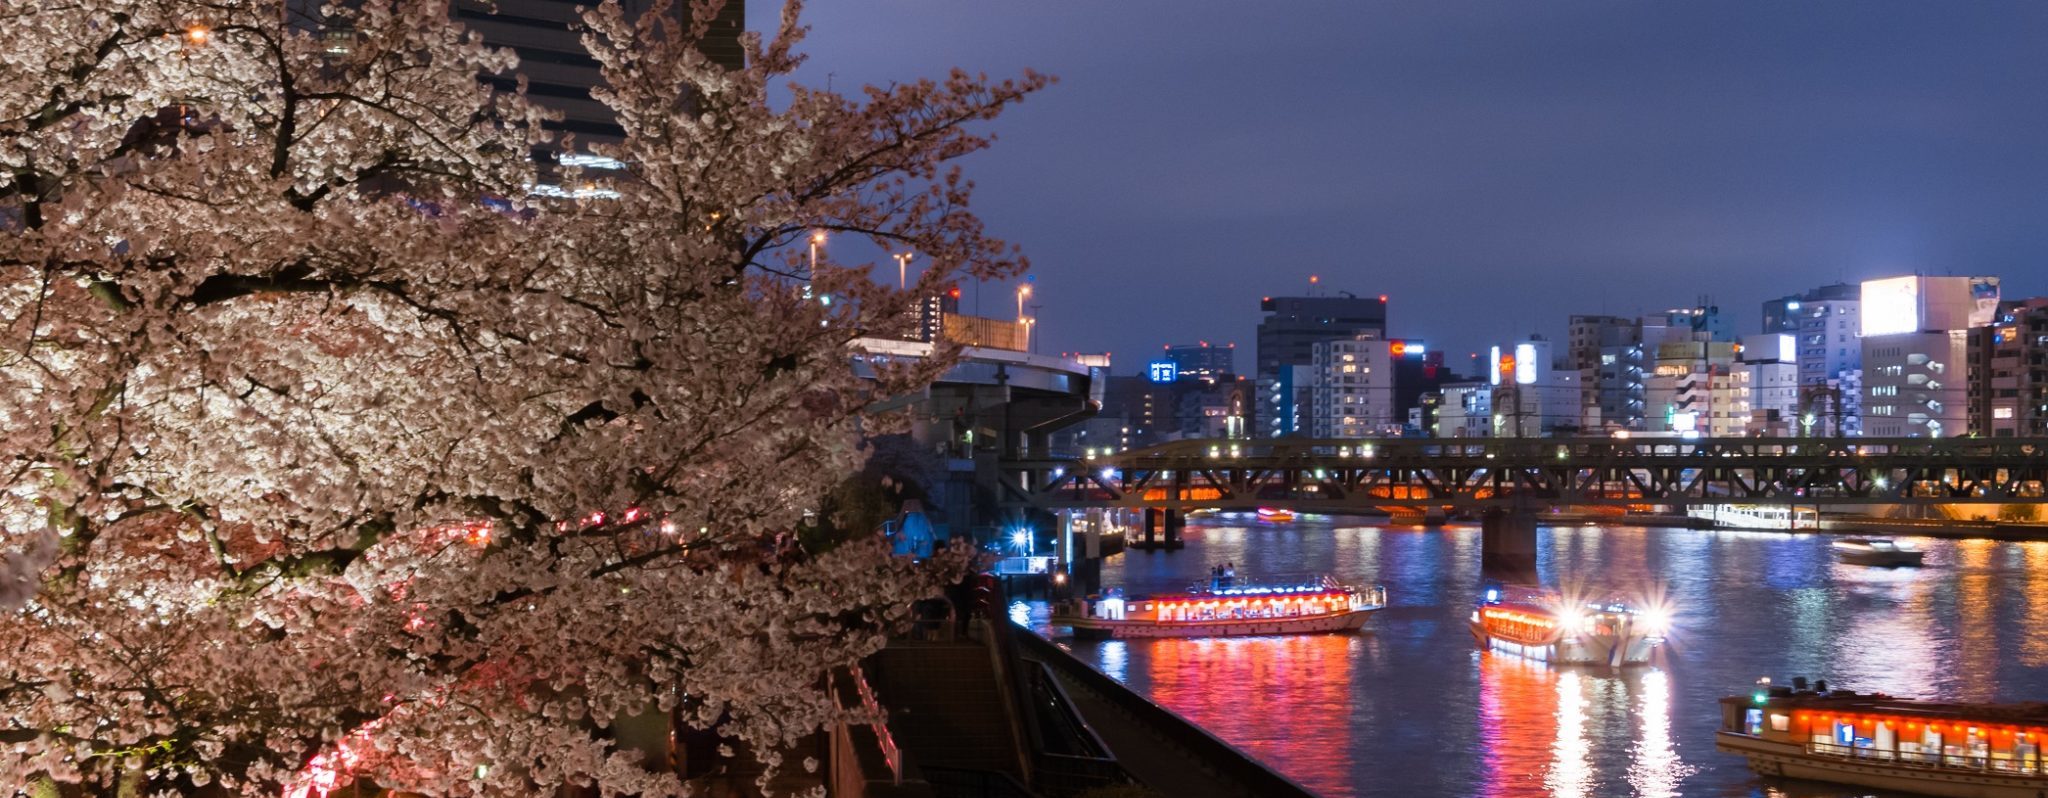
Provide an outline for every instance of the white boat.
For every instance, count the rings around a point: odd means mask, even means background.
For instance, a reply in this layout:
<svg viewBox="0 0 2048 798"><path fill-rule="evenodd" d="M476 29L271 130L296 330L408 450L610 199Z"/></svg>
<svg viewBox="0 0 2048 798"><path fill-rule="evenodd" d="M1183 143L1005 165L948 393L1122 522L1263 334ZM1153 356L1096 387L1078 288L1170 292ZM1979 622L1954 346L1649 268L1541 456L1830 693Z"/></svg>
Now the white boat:
<svg viewBox="0 0 2048 798"><path fill-rule="evenodd" d="M1824 681L1807 691L1803 678L1792 689L1760 682L1752 694L1722 698L1722 724L1716 735L1717 750L1746 757L1751 770L1760 775L1837 783L1874 789L1955 798L2035 798L2048 793L2048 772L2043 769L2041 746L2048 733L2048 704L1961 704L1917 701L1877 694L1827 690Z"/></svg>
<svg viewBox="0 0 2048 798"><path fill-rule="evenodd" d="M1470 630L1480 645L1502 652L1553 663L1617 666L1647 664L1669 630L1670 613L1662 608L1638 610L1620 602L1571 602L1543 591L1489 587L1470 619Z"/></svg>
<svg viewBox="0 0 2048 798"><path fill-rule="evenodd" d="M1052 623L1071 627L1075 637L1084 639L1237 636L1353 631L1362 627L1371 613L1384 608L1386 600L1384 587L1357 588L1344 586L1325 576L1298 584L1266 586L1238 583L1234 577L1213 579L1207 589L1197 588L1183 594L1125 597L1117 591L1054 605Z"/></svg>
<svg viewBox="0 0 2048 798"><path fill-rule="evenodd" d="M1768 505L1733 505L1711 504L1687 506L1687 517L1708 522L1713 528L1767 530L1818 530L1818 512L1815 508Z"/></svg>
<svg viewBox="0 0 2048 798"><path fill-rule="evenodd" d="M1852 564L1886 567L1918 566L1923 564L1924 552L1900 545L1890 539L1874 538L1849 538L1833 541L1832 547L1841 561Z"/></svg>

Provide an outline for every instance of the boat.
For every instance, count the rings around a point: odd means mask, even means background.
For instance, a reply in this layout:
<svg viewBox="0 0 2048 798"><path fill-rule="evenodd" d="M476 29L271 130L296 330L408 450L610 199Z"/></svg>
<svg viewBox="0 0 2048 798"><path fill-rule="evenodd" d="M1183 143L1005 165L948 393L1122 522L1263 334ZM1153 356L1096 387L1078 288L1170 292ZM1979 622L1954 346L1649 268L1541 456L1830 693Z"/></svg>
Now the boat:
<svg viewBox="0 0 2048 798"><path fill-rule="evenodd" d="M1290 522L1296 519L1296 515L1293 511L1282 508L1275 508L1261 507L1256 510L1257 519L1261 521L1280 523L1281 522Z"/></svg>
<svg viewBox="0 0 2048 798"><path fill-rule="evenodd" d="M1765 530L1818 530L1819 517L1816 508L1763 505L1727 505L1711 504L1687 506L1687 516L1712 528Z"/></svg>
<svg viewBox="0 0 2048 798"><path fill-rule="evenodd" d="M1922 566L1925 552L1900 545L1890 539L1874 538L1849 538L1833 541L1832 547L1841 561L1851 564L1887 567L1912 566Z"/></svg>
<svg viewBox="0 0 2048 798"><path fill-rule="evenodd" d="M1746 757L1751 770L1760 775L1821 781L1874 789L1959 798L2035 798L2048 792L2048 773L2044 773L2041 746L2048 733L2048 703L1972 704L1919 701L1880 694L1828 689L1825 681L1816 682L1810 690L1802 677L1786 688L1761 679L1752 694L1721 698L1722 723L1715 736L1718 751Z"/></svg>
<svg viewBox="0 0 2048 798"><path fill-rule="evenodd" d="M1102 595L1055 604L1051 623L1070 627L1078 639L1241 636L1353 631L1362 627L1371 614L1386 606L1385 588L1377 586L1363 588L1344 586L1325 576L1288 584L1261 585L1245 583L1219 573L1204 587L1195 587L1182 594L1125 597L1116 589Z"/></svg>
<svg viewBox="0 0 2048 798"><path fill-rule="evenodd" d="M1661 608L1638 610L1621 601L1571 602L1551 593L1523 588L1488 587L1470 618L1470 629L1480 645L1501 652L1559 664L1586 664L1616 666L1646 664L1669 630L1670 614Z"/></svg>

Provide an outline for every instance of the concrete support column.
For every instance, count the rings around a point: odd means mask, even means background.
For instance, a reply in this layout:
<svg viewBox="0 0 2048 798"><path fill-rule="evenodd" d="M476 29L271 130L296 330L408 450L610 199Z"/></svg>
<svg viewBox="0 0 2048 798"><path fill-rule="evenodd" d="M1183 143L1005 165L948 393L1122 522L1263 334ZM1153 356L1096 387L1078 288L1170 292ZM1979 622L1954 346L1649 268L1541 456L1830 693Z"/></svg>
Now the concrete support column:
<svg viewBox="0 0 2048 798"><path fill-rule="evenodd" d="M1184 512L1177 509L1169 509L1164 511L1164 545L1170 549L1176 549L1183 548L1185 544L1182 538L1182 531L1185 524Z"/></svg>
<svg viewBox="0 0 2048 798"><path fill-rule="evenodd" d="M1507 508L1495 507L1486 509L1482 516L1482 570L1488 577L1510 582L1534 584L1536 578L1536 516L1532 509L1517 507Z"/></svg>
<svg viewBox="0 0 2048 798"><path fill-rule="evenodd" d="M1160 510L1148 507L1143 510L1144 548L1150 549L1158 545L1157 535L1159 530L1159 518Z"/></svg>

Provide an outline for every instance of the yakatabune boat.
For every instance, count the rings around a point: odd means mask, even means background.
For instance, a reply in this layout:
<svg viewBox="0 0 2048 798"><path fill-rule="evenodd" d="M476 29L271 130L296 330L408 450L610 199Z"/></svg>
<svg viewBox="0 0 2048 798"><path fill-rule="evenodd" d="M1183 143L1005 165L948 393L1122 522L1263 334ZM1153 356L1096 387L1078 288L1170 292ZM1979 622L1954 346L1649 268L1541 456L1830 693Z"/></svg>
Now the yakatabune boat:
<svg viewBox="0 0 2048 798"><path fill-rule="evenodd" d="M1661 609L1638 610L1620 602L1571 602L1551 593L1527 589L1489 587L1471 617L1469 628L1480 644L1498 651L1561 664L1591 664L1615 666L1645 664L1669 630L1669 614Z"/></svg>
<svg viewBox="0 0 2048 798"><path fill-rule="evenodd" d="M1721 698L1723 720L1715 742L1719 751L1746 756L1751 770L1762 775L1812 780L1951 798L2035 798L2048 793L2040 746L2048 731L2048 703L1974 704L1926 702L1877 694L1827 689L1824 680L1808 690L1805 679L1795 679L1792 687L1774 686L1764 679L1751 694Z"/></svg>
<svg viewBox="0 0 2048 798"><path fill-rule="evenodd" d="M1340 585L1326 576L1295 584L1257 585L1221 577L1212 579L1207 588L1197 587L1184 594L1126 597L1114 590L1103 596L1072 600L1054 606L1052 624L1070 626L1076 638L1198 637L1264 635L1349 631L1361 628L1371 613L1385 607L1384 587L1359 588Z"/></svg>

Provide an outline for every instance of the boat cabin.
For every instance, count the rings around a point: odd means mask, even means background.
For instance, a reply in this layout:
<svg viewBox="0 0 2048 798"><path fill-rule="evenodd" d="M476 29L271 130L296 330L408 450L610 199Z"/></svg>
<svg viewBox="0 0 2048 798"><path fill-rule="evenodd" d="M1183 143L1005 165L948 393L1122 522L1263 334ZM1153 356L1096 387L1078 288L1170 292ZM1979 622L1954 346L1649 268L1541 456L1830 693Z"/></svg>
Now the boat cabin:
<svg viewBox="0 0 2048 798"><path fill-rule="evenodd" d="M2048 704L2034 703L1993 705L1925 702L1876 694L1762 685L1751 695L1722 698L1723 731L1772 742L1803 746L1808 755L1871 760L1900 765L2043 776L2040 747L2048 732Z"/></svg>

